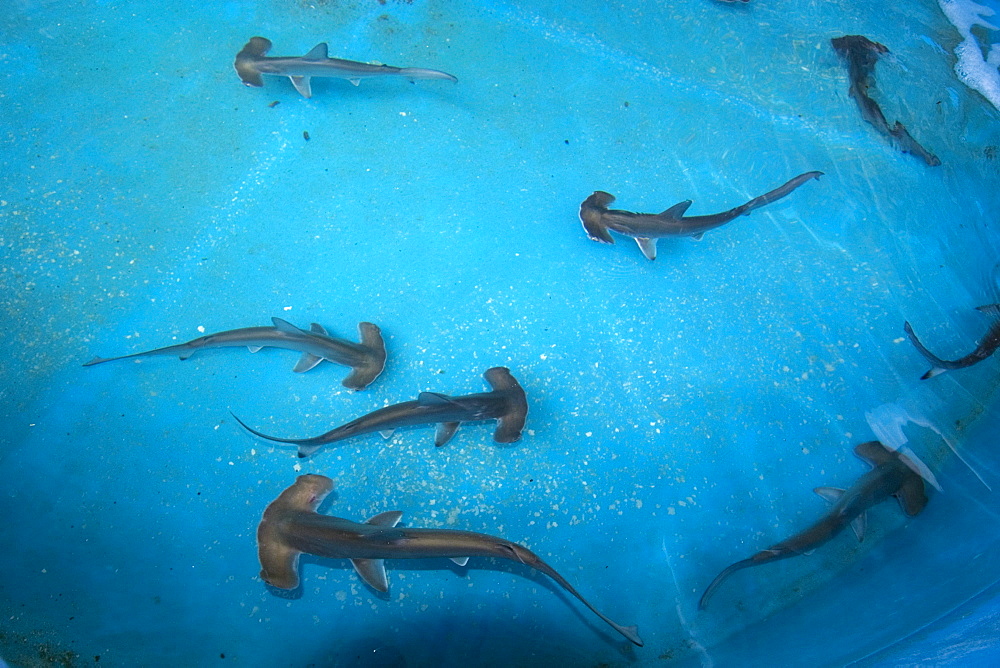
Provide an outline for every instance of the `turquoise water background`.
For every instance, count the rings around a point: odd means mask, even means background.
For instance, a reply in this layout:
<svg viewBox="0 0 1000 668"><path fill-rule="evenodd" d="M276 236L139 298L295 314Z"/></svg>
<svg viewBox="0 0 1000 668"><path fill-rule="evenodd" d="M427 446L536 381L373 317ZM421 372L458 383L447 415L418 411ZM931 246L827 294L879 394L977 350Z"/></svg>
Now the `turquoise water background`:
<svg viewBox="0 0 1000 668"><path fill-rule="evenodd" d="M934 2L874 3L857 0L645 3L534 1L66 3L6 0L0 19L0 311L5 331L0 382L0 655L11 665L337 665L804 665L890 662L896 644L996 585L999 564L996 360L920 382L927 365L904 337L904 319L931 349L951 359L970 351L991 323L973 307L1000 301L1000 112L956 78L951 53L960 36ZM638 625L646 647L632 647L545 578L516 564L474 558L465 569L444 560L390 561L388 596L359 582L347 561L304 559L302 591L283 599L258 579L255 531L264 507L302 471L328 475L338 486L324 512L360 521L385 510L402 510L406 526L480 530L528 545L616 622ZM528 392L530 417L522 441L505 448L492 443L493 424L465 424L450 445L435 450L431 427L357 438L305 460L239 430L229 411L269 434L306 437L424 390L461 394L483 391L482 371L506 364ZM847 531L814 554L740 572L698 613L698 596L719 570L804 528L826 508L813 486L848 486L867 469L851 448L873 438L915 453L938 484L924 513L909 520L890 502L869 512L867 539L859 545ZM295 352L231 349L82 368L86 360L182 342L210 331L269 324L272 315L354 339L359 320L376 322L386 335L389 358L384 374L363 393L342 389L343 368L328 364L294 375ZM623 209L656 212L690 197L692 215L724 211L811 169L826 173L782 200L695 240L663 240L652 263L626 237L609 247L587 240L576 213L593 190L609 190ZM262 90L242 86L231 65L236 53L253 34L273 40L273 55L299 55L326 40L334 57L445 70L460 81L313 80L313 99L301 98L286 79L267 77ZM876 66L873 97L944 163L935 169L895 150L860 118L830 37L864 33L893 52ZM989 644L965 648L992 657Z"/></svg>

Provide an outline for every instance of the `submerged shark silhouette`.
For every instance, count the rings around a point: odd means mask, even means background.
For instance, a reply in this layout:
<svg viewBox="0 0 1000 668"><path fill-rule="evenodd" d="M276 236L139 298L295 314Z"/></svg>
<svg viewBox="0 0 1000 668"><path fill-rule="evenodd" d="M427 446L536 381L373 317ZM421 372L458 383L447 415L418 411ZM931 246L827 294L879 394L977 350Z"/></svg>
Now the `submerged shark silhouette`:
<svg viewBox="0 0 1000 668"><path fill-rule="evenodd" d="M710 583L699 601L699 609L704 609L710 597L729 576L741 569L808 553L831 539L849 525L853 528L859 541L863 539L866 526L866 510L892 497L896 497L907 516L915 516L923 510L927 502L923 480L917 472L917 466L903 454L890 450L876 440L856 445L855 453L874 467L847 490L830 487L819 487L813 491L834 504L830 511L808 529L726 568Z"/></svg>
<svg viewBox="0 0 1000 668"><path fill-rule="evenodd" d="M547 575L605 622L634 644L642 646L636 626L621 626L602 614L581 595L555 570L527 548L495 536L467 531L436 529L402 528L396 526L403 513L399 511L382 512L363 523L317 513L316 509L333 488L333 481L325 476L310 474L301 476L266 508L257 532L259 562L262 568L260 576L269 585L282 589L296 589L299 585L298 557L303 553L329 558L349 559L361 579L379 592L387 592L388 584L383 560L440 557L447 558L464 567L469 557L480 556L499 558L524 564Z"/></svg>
<svg viewBox="0 0 1000 668"><path fill-rule="evenodd" d="M696 216L683 216L693 201L686 200L671 207L659 214L644 214L606 208L616 199L613 195L603 191L596 191L581 204L579 215L585 231L592 240L609 244L616 243L607 230L633 237L646 258L653 261L656 257L656 243L658 238L688 236L698 239L707 231L723 225L740 216L785 197L808 180L822 176L823 172L811 171L795 177L779 187L730 210L716 214Z"/></svg>
<svg viewBox="0 0 1000 668"><path fill-rule="evenodd" d="M272 441L298 445L298 457L308 457L324 445L366 433L381 432L387 436L398 427L432 423L438 423L434 444L441 447L450 440L462 422L496 419L499 423L494 434L494 440L499 443L511 443L519 439L524 426L528 407L524 390L506 367L492 367L483 374L493 391L454 397L439 393L421 392L416 400L383 407L316 437L301 439L287 439L267 435L253 429L233 414L242 427L259 437Z"/></svg>
<svg viewBox="0 0 1000 668"><path fill-rule="evenodd" d="M157 355L175 355L184 361L200 349L245 346L253 353L265 347L273 347L300 351L302 355L292 371L301 373L309 370L325 360L354 369L341 383L350 389L361 390L373 381L383 370L386 358L385 346L379 327L371 322L360 322L358 327L361 338L361 344L333 337L319 324L313 322L310 330L303 330L282 319L273 317L273 327L251 327L224 331L200 337L184 343L142 352L108 358L95 357L82 366L90 366L116 360Z"/></svg>
<svg viewBox="0 0 1000 668"><path fill-rule="evenodd" d="M917 338L909 322L904 322L904 329L917 350L932 364L932 368L923 375L920 379L928 379L950 370L954 370L971 366L993 355L1000 345L1000 320L996 320L978 344L974 351L956 360L944 360L931 353ZM977 307L979 311L995 317L1000 317L1000 304L990 304Z"/></svg>
<svg viewBox="0 0 1000 668"><path fill-rule="evenodd" d="M328 47L326 43L319 44L302 57L265 57L266 53L271 49L272 44L268 39L257 36L251 38L235 58L234 67L245 86L263 87L262 74L288 76L297 91L308 99L312 96L311 77L329 77L346 79L357 86L361 79L379 76L400 76L412 79L442 79L458 82L454 76L437 70L407 67L403 68L365 63L328 57Z"/></svg>
<svg viewBox="0 0 1000 668"><path fill-rule="evenodd" d="M888 48L861 35L848 35L830 40L832 46L847 63L850 84L849 95L855 100L863 119L888 138L892 144L902 152L912 154L922 159L930 166L937 166L941 164L941 160L928 151L913 138L905 127L898 121L890 127L880 107L868 94L875 63L882 54L888 53Z"/></svg>

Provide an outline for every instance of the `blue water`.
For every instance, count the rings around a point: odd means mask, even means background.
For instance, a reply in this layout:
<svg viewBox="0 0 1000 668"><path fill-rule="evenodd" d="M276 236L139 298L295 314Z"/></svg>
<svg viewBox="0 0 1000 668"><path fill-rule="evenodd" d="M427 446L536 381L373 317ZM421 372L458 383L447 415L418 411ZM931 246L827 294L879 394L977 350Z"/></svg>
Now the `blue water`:
<svg viewBox="0 0 1000 668"><path fill-rule="evenodd" d="M935 3L675 1L666 5L595 2L339 2L63 3L16 0L0 13L0 300L5 336L0 366L0 546L0 655L13 666L32 665L639 665L821 665L992 660L1000 553L997 360L921 382L927 364L904 337L906 319L930 348L951 359L970 351L990 323L974 306L1000 301L1000 112L957 77L952 52L962 37ZM605 615L640 628L646 647L632 647L546 578L510 562L389 561L389 593L381 596L359 581L347 562L304 557L302 591L283 599L258 579L255 531L264 507L302 472L327 474L338 486L325 512L359 521L385 510L402 509L406 526L478 530L523 543L547 560ZM431 427L357 438L305 460L240 431L229 410L267 433L306 437L423 390L460 394L483 391L482 371L507 365L529 393L528 426L520 443L498 448L490 424L465 424L450 445L435 450ZM921 460L936 486L924 513L907 520L893 502L874 508L861 545L847 531L811 555L737 573L701 613L697 598L719 570L804 528L825 509L813 486L848 486L867 469L851 448L874 437ZM328 364L294 375L295 353L231 349L82 368L83 361L185 341L209 331L268 324L273 315L353 339L362 319L380 324L390 353L384 374L363 393L342 389L343 368ZM587 240L576 215L581 201L597 188L613 193L622 209L656 212L690 197L692 215L721 212L813 168L826 173L780 201L695 240L661 240L656 262L646 261L628 238L607 247ZM313 99L300 98L287 80L268 77L262 90L243 87L232 68L234 55L253 34L271 38L275 55L297 55L326 40L332 56L446 70L460 82L313 80ZM876 66L873 97L944 163L935 169L897 151L860 119L830 37L864 33L893 52Z"/></svg>

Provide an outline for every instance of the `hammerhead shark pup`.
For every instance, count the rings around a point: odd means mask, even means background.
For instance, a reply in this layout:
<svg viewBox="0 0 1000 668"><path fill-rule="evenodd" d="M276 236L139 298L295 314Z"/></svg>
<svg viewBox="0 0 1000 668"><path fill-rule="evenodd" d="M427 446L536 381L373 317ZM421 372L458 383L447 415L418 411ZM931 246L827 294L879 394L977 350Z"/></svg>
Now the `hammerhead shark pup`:
<svg viewBox="0 0 1000 668"><path fill-rule="evenodd" d="M909 153L921 158L930 166L940 166L941 161L919 144L899 121L890 127L880 107L868 94L875 63L882 54L888 53L888 47L859 35L848 35L831 40L832 46L847 63L850 84L849 95L855 100L863 119L889 138L890 142L904 153Z"/></svg>
<svg viewBox="0 0 1000 668"><path fill-rule="evenodd" d="M922 511L927 502L923 480L917 472L916 465L904 455L888 449L877 440L856 445L855 453L874 467L847 490L829 487L817 487L814 492L835 504L826 515L808 529L726 568L710 584L699 601L699 609L704 609L710 597L726 578L738 570L808 553L831 539L850 524L859 541L863 540L866 526L866 510L893 496L897 498L905 514L912 517Z"/></svg>
<svg viewBox="0 0 1000 668"><path fill-rule="evenodd" d="M950 370L959 369L973 365L991 356L1000 346L1000 319L997 319L979 343L974 351L959 359L952 361L940 359L928 350L916 337L909 322L904 322L904 328L914 346L933 366L920 379L927 379ZM977 310L992 316L1000 318L1000 303L977 307Z"/></svg>
<svg viewBox="0 0 1000 668"><path fill-rule="evenodd" d="M608 230L633 237L646 258L653 261L656 257L656 242L658 238L690 236L697 240L707 231L721 226L756 209L783 198L808 180L822 176L823 172L811 171L795 177L781 186L737 207L718 214L695 216L683 216L693 202L687 199L658 214L644 214L606 208L616 199L613 195L603 191L596 191L581 204L580 219L587 234L592 240L609 244L615 243Z"/></svg>
<svg viewBox="0 0 1000 668"><path fill-rule="evenodd" d="M199 350L207 348L234 347L246 346L251 352L256 352L265 347L273 347L300 351L302 355L292 371L299 372L308 371L324 360L354 368L342 382L345 387L355 390L365 389L383 370L386 358L385 346L379 327L369 322L361 322L358 326L361 337L361 344L330 336L321 325L312 322L310 330L303 330L282 319L273 317L273 327L253 327L229 330L200 337L184 343L132 354L109 358L96 357L82 366L90 366L115 360L158 355L176 355L183 361Z"/></svg>
<svg viewBox="0 0 1000 668"><path fill-rule="evenodd" d="M349 559L361 579L380 593L389 591L383 560L441 557L447 558L464 567L470 556L481 556L499 558L522 563L549 576L604 621L634 644L642 646L636 626L621 626L599 612L560 575L537 555L520 545L495 536L467 531L436 529L400 528L396 526L402 515L401 511L382 512L363 523L317 513L316 509L333 488L333 481L325 476L311 474L299 476L294 484L283 491L265 510L257 533L259 561L262 567L260 576L267 584L280 589L296 589L300 581L298 567L300 553L305 553L327 558Z"/></svg>
<svg viewBox="0 0 1000 668"><path fill-rule="evenodd" d="M416 400L383 407L316 437L301 439L276 438L254 430L237 417L232 415L243 427L255 435L273 441L298 445L298 457L307 457L325 445L363 434L379 432L387 437L398 427L433 423L437 423L435 446L443 446L451 439L462 422L495 419L499 421L493 439L499 443L512 443L519 439L525 423L527 411L526 393L507 367L492 367L483 374L493 391L455 397L439 393L421 392Z"/></svg>
<svg viewBox="0 0 1000 668"><path fill-rule="evenodd" d="M248 86L263 87L262 74L285 76L289 77L297 91L308 99L312 96L310 81L312 77L329 77L346 79L357 86L362 78L392 75L416 79L443 79L456 82L456 77L438 70L407 67L403 68L365 63L328 57L328 47L326 43L319 43L303 57L265 57L266 53L271 49L272 43L266 38L254 36L236 56L234 66L243 83Z"/></svg>

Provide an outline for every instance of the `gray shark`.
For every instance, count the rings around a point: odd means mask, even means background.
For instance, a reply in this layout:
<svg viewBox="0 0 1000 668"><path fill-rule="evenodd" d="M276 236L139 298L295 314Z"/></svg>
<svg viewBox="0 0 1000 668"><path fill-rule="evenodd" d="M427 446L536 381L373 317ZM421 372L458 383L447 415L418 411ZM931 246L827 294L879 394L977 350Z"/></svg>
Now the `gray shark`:
<svg viewBox="0 0 1000 668"><path fill-rule="evenodd" d="M445 445L453 436L462 422L495 419L499 421L493 439L499 443L512 443L519 439L526 420L527 406L525 391L506 367L493 367L484 372L484 377L493 390L489 392L454 397L439 393L421 392L416 400L383 407L316 437L301 439L288 439L269 436L253 429L233 414L239 424L256 436L276 442L297 444L299 457L306 457L314 453L324 445L367 433L380 432L387 436L398 427L438 423L435 438L435 446Z"/></svg>
<svg viewBox="0 0 1000 668"><path fill-rule="evenodd" d="M940 359L928 350L916 337L909 322L904 322L904 329L917 350L932 364L932 368L923 375L920 379L927 379L948 371L959 369L973 365L991 356L1000 346L1000 320L996 320L978 344L974 351L957 360L952 361ZM992 316L1000 318L1000 304L991 304L977 307L977 310Z"/></svg>
<svg viewBox="0 0 1000 668"><path fill-rule="evenodd" d="M357 86L362 78L392 75L416 79L443 79L456 82L456 77L438 70L407 67L403 68L365 63L328 57L328 47L326 43L319 44L302 57L265 57L266 53L271 49L272 44L268 39L257 36L251 39L236 56L234 66L243 83L248 86L263 87L262 74L289 77L297 91L308 99L312 96L310 81L312 77L329 77L346 79Z"/></svg>
<svg viewBox="0 0 1000 668"><path fill-rule="evenodd" d="M90 366L111 361L139 357L163 355L175 355L184 361L200 349L245 346L253 353L265 347L273 347L300 351L302 355L292 371L299 372L308 371L325 360L354 369L342 382L345 387L355 390L365 389L383 370L386 358L385 346L379 327L369 322L360 322L358 327L361 338L360 344L330 336L321 325L312 322L310 330L303 330L282 319L273 317L273 327L253 327L229 330L200 337L184 343L132 354L109 358L96 357L82 366Z"/></svg>
<svg viewBox="0 0 1000 668"><path fill-rule="evenodd" d="M874 467L847 490L829 487L819 487L813 491L834 504L830 511L808 529L726 568L710 584L699 601L699 609L704 609L710 597L730 574L741 569L808 553L830 540L849 525L853 528L859 541L863 539L866 526L866 510L892 497L896 497L907 516L914 516L921 512L927 503L923 479L916 472L917 466L904 455L888 449L877 440L856 445L855 453Z"/></svg>
<svg viewBox="0 0 1000 668"><path fill-rule="evenodd" d="M810 171L794 178L779 187L730 210L718 214L695 216L683 216L693 202L687 199L658 214L644 214L606 208L616 199L613 195L603 191L596 191L580 205L580 218L586 232L591 239L603 243L614 244L614 238L610 235L609 230L634 238L645 257L653 261L656 256L656 242L658 238L689 236L697 240L707 231L723 225L736 218L784 197L810 179L818 179L824 172Z"/></svg>
<svg viewBox="0 0 1000 668"><path fill-rule="evenodd" d="M571 586L562 576L535 554L521 545L490 535L460 530L401 528L396 526L403 513L399 511L382 512L363 523L317 513L316 509L333 488L333 481L325 476L311 474L299 476L294 484L283 491L265 510L257 532L258 554L262 569L260 575L267 584L280 589L296 589L300 582L298 567L300 553L305 553L327 558L349 559L361 579L379 592L389 591L383 560L443 557L465 567L469 557L480 556L504 559L524 564L547 575L628 640L639 646L643 645L635 626L621 626L602 614Z"/></svg>
<svg viewBox="0 0 1000 668"><path fill-rule="evenodd" d="M930 166L940 166L941 161L917 142L898 120L890 127L880 107L868 94L875 63L882 54L888 53L888 48L861 35L848 35L831 40L832 46L847 63L850 84L849 95L855 100L863 119L888 138L895 147L902 152L912 154L922 159Z"/></svg>

